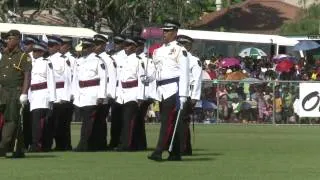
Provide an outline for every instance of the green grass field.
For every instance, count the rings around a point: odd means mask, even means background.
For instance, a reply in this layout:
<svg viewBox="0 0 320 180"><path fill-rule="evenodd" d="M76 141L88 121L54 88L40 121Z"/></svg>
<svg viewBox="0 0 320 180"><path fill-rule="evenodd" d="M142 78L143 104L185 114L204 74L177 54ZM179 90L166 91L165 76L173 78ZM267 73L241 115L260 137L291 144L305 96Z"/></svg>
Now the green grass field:
<svg viewBox="0 0 320 180"><path fill-rule="evenodd" d="M186 157L180 162L155 162L151 161L146 158L150 151L146 152L121 153L115 152L82 153L66 152L58 152L35 154L27 154L27 158L23 159L0 159L0 180L13 180L17 179L28 180L108 180L114 179L117 180L127 179L138 180L168 180L172 179L177 180L198 179L204 180L208 179L225 180L309 180L313 179L318 180L320 177L320 126L271 126L267 125L263 126L227 125L196 125L196 140L194 146L194 156ZM158 134L159 125L147 125L147 131L149 147L154 148ZM78 143L80 125L73 125L73 144Z"/></svg>

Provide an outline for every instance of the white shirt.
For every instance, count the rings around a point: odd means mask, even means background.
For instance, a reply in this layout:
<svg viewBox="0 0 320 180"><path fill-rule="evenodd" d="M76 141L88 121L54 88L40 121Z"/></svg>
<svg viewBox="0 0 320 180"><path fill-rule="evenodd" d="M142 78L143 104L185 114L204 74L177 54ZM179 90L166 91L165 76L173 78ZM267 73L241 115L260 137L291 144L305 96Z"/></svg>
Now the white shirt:
<svg viewBox="0 0 320 180"><path fill-rule="evenodd" d="M48 57L48 59L52 62L53 66L54 73L56 84L57 87L57 84L60 83L64 83L64 87L62 88L60 88L56 87L57 98L55 102L59 102L62 100L66 101L70 101L71 95L71 78L72 76L71 71L71 66L68 65L66 61L68 59L63 58L61 53L58 52Z"/></svg>
<svg viewBox="0 0 320 180"><path fill-rule="evenodd" d="M74 76L72 84L72 93L74 96L74 104L79 107L90 106L96 105L97 99L102 97L102 99L106 98L107 86L107 71L104 63L101 58L97 57L95 53L92 53L87 56L79 58L76 63L74 71ZM100 83L97 85L86 87L80 87L79 83L82 82L93 81L96 80Z"/></svg>
<svg viewBox="0 0 320 180"><path fill-rule="evenodd" d="M174 41L167 44L162 45L160 48L156 49L153 55L153 60L156 66L157 71L156 78L157 81L161 81L170 79L175 78L179 78L179 83L171 83L157 87L158 100L164 100L177 93L178 91L178 84L179 86L179 96L188 97L190 88L189 87L189 77L190 73L189 62L187 55L187 52L184 47L180 46L177 42L178 41Z"/></svg>
<svg viewBox="0 0 320 180"><path fill-rule="evenodd" d="M120 77L119 76L122 72L123 65L125 60L127 57L127 56L124 50L122 50L118 52L111 56L115 61L116 63L117 70L116 74L117 72L117 76L116 80L117 79L116 83L117 85L116 89L115 96L117 102L122 103L123 101L120 96L122 92L121 89Z"/></svg>
<svg viewBox="0 0 320 180"><path fill-rule="evenodd" d="M99 55L103 60L106 65L107 69L107 77L108 75L107 86L108 87L107 96L108 98L112 98L115 99L116 97L116 92L117 74L117 64L113 58L105 52L101 53Z"/></svg>
<svg viewBox="0 0 320 180"><path fill-rule="evenodd" d="M32 60L31 82L31 87L29 92L30 110L31 111L35 109L45 108L49 108L49 102L52 102L56 100L56 90L55 85L54 74L51 62L49 60L42 58L44 57L40 57ZM46 83L47 87L47 88L36 90L32 90L32 86L38 85L41 83Z"/></svg>
<svg viewBox="0 0 320 180"><path fill-rule="evenodd" d="M198 57L194 56L190 53L188 52L189 63L190 67L190 84L192 88L191 90L190 88L190 94L191 99L198 100L200 100L201 93L202 77L202 68L201 63Z"/></svg>
<svg viewBox="0 0 320 180"><path fill-rule="evenodd" d="M137 101L139 88L138 87L138 76L139 62L137 58L135 53L130 54L132 55L127 56L124 60L123 66L121 70L121 74L119 74L119 84L121 84L120 88L121 86L120 92L118 95L117 102L121 104L124 104L131 101ZM136 86L132 87L125 87L124 84L129 84L137 84Z"/></svg>

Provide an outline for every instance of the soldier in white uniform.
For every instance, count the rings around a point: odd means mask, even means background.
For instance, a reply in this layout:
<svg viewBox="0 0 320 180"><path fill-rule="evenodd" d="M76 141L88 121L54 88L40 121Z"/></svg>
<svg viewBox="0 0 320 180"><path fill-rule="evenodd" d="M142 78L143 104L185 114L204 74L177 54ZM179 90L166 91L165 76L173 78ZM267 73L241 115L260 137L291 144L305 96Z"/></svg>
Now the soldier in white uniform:
<svg viewBox="0 0 320 180"><path fill-rule="evenodd" d="M63 151L68 150L72 150L71 139L71 124L73 112L73 103L70 101L63 101L63 103L59 106L63 107L59 114L63 114L63 118L56 121L55 127L55 131L54 135L56 145L55 150ZM73 39L72 38L72 37L63 36L62 38L61 36L62 43L59 51L62 55L61 56L64 60L66 63L68 71L69 74L71 69L71 76L70 78L70 74L66 76L70 79L67 81L71 81L74 66L76 59L71 52Z"/></svg>
<svg viewBox="0 0 320 180"><path fill-rule="evenodd" d="M112 102L111 109L111 115L110 140L109 147L111 151L113 149L119 146L120 140L122 123L121 118L123 113L122 110L122 105L117 102L121 102L120 96L122 92L121 91L121 83L119 83L119 76L121 73L123 66L123 62L127 57L127 56L124 50L125 42L124 44L125 37L122 35L117 35L113 38L114 44L114 48L112 52L111 58L116 67L116 79L114 79L110 77L109 80L108 86L110 86L110 93L107 93L113 97L108 99L112 101L114 96L114 102ZM111 87L115 87L115 91L113 93Z"/></svg>
<svg viewBox="0 0 320 180"><path fill-rule="evenodd" d="M47 46L45 42L39 42L33 46L33 57L32 64L31 81L30 90L29 94L30 108L32 115L32 144L29 150L31 152L39 152L48 150L48 145L50 142L50 133L49 135L51 129L49 120L50 108L52 108L53 102L56 100L55 83L52 63L48 59L44 58L44 55L47 50Z"/></svg>
<svg viewBox="0 0 320 180"><path fill-rule="evenodd" d="M82 123L80 139L78 146L74 149L76 152L87 151L94 151L94 144L97 139L93 139L92 132L94 131L93 126L94 122L96 119L97 106L101 105L106 97L107 87L107 75L106 68L105 64L101 58L97 57L97 54L93 52L94 43L92 39L82 39L82 51L83 57L79 58L75 67L74 71L74 75L72 85L72 93L74 97L74 104L80 108L80 118L82 119Z"/></svg>
<svg viewBox="0 0 320 180"><path fill-rule="evenodd" d="M30 103L28 102L25 106L23 110L24 110L23 115L23 119L24 119L23 123L23 127L24 131L23 130L24 138L25 148L28 149L32 142L32 126L30 108ZM33 55L33 46L39 42L39 41L36 37L32 36L26 36L22 42L23 46L23 49L25 53L28 53L31 59L34 60ZM28 97L30 97L29 95Z"/></svg>
<svg viewBox="0 0 320 180"><path fill-rule="evenodd" d="M152 103L155 98L156 89L155 72L155 68L154 64L152 60L148 55L148 54L144 52L145 39L141 38L137 38L138 46L136 51L136 55L139 61L138 78L140 84L138 93L139 107L138 115L137 120L136 131L135 135L137 140L135 141L139 144L137 144L137 150L146 150L147 148L147 144L145 128L145 118L148 111L149 107Z"/></svg>
<svg viewBox="0 0 320 180"><path fill-rule="evenodd" d="M94 127L95 131L92 134L93 139L96 139L95 144L95 148L97 151L106 150L107 146L107 123L106 119L109 112L111 106L108 102L109 85L108 84L110 77L114 78L116 69L114 65L113 66L112 61L110 57L105 51L106 44L108 40L105 36L101 34L98 34L94 36L94 45L95 43L94 51L101 60L105 63L106 67L107 77L108 75L107 81L107 85L108 89L107 93L107 97L102 104L97 107L97 118L95 122L94 123ZM113 87L113 89L110 88L111 91L114 91L115 87Z"/></svg>
<svg viewBox="0 0 320 180"><path fill-rule="evenodd" d="M49 55L48 59L52 62L56 84L56 91L57 97L54 103L53 108L52 120L53 124L53 130L52 134L55 139L56 145L55 150L63 150L61 146L61 140L58 138L61 132L57 131L59 124L68 121L68 115L66 105L70 102L71 96L71 66L60 52L60 48L63 42L61 38L56 36L48 36L48 49Z"/></svg>
<svg viewBox="0 0 320 180"><path fill-rule="evenodd" d="M136 48L138 44L134 38L129 37L125 39L125 44L126 44L124 49L127 56L127 58L123 59L122 67L121 72L118 76L120 86L116 101L122 105L122 115L120 120L122 121L122 126L121 130L120 143L117 149L119 151L130 151L137 150L137 142L135 142L135 130L137 117L138 107L138 101L137 97L139 88L138 87L138 70L139 62L136 56Z"/></svg>
<svg viewBox="0 0 320 180"><path fill-rule="evenodd" d="M181 145L181 149L182 155L192 155L192 150L191 141L190 130L189 126L191 121L190 116L192 116L192 112L196 102L200 100L201 93L202 75L202 68L201 63L199 58L191 54L191 52L193 40L192 38L184 35L180 35L177 37L177 41L185 47L188 52L188 56L190 69L190 94L187 102L186 103L186 107L184 110L183 117L181 120L181 122L183 126L183 130L181 135L182 137Z"/></svg>
<svg viewBox="0 0 320 180"><path fill-rule="evenodd" d="M177 123L177 127L175 136L171 137L174 130L177 115L177 111L182 110L189 94L189 62L187 52L185 48L178 44L176 40L179 25L179 23L172 20L166 20L163 28L164 32L164 39L163 37L164 44L154 52L153 59L157 69L156 79L157 81L157 91L160 102L160 118L161 124L158 142L155 151L147 158L156 161L162 161L162 152L167 149L173 137L173 149L169 154L168 161L177 161L181 160L180 149L180 137L179 135L181 130L180 125L182 123Z"/></svg>

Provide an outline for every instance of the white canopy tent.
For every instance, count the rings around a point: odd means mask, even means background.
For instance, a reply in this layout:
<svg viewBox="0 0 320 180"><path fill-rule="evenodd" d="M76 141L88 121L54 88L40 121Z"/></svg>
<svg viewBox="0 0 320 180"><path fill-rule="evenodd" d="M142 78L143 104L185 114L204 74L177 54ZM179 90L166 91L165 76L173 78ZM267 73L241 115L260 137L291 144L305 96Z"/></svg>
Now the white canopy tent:
<svg viewBox="0 0 320 180"><path fill-rule="evenodd" d="M28 35L58 35L62 36L79 37L85 37L89 38L95 36L93 35L97 34L96 32L90 29L84 28L72 27L52 26L38 25L20 24L4 23L0 23L0 33L5 33L12 29L15 29L20 31L23 35L27 34Z"/></svg>
<svg viewBox="0 0 320 180"><path fill-rule="evenodd" d="M177 34L181 34L189 36L194 39L206 40L223 41L240 42L257 43L272 44L270 43L280 46L292 46L296 45L299 41L289 38L277 35L256 34L243 33L223 32L212 31L208 31L190 30L180 29Z"/></svg>

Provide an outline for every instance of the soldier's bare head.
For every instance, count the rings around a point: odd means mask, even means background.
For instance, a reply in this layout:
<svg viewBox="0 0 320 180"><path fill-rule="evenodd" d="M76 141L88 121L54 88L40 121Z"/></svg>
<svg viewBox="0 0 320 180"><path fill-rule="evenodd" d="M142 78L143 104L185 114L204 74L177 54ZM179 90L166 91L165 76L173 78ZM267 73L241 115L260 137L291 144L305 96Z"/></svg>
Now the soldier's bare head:
<svg viewBox="0 0 320 180"><path fill-rule="evenodd" d="M7 41L6 39L7 44L7 48L10 50L12 50L18 47L19 46L20 38L21 40L21 35L20 31L16 30L10 30L7 34Z"/></svg>

